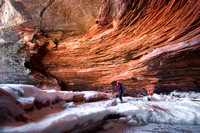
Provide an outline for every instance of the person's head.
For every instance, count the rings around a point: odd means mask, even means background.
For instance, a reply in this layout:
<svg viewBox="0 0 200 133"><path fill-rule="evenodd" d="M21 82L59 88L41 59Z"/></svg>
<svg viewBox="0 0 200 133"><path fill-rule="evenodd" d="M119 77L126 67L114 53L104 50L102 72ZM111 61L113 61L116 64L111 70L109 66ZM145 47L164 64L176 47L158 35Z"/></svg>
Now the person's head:
<svg viewBox="0 0 200 133"><path fill-rule="evenodd" d="M119 84L119 81L117 81L117 84Z"/></svg>

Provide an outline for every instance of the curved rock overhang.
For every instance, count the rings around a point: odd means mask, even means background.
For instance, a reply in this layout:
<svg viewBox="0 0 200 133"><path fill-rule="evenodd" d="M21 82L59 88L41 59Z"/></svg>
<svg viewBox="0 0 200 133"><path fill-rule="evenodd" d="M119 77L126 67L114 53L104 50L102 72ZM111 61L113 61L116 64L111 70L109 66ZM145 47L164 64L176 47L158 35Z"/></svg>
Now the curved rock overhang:
<svg viewBox="0 0 200 133"><path fill-rule="evenodd" d="M200 81L200 34L200 23L199 19L200 9L200 2L197 0L190 1L184 0L106 0L102 3L98 1L85 0L81 1L77 0L73 1L63 0L54 1L54 0L20 1L10 0L6 1L2 0L0 3L4 15L1 20L3 27L1 31L1 46L2 54L0 62L5 68L1 67L1 82L39 83L43 86L47 85L52 86L59 84L62 88L78 90L85 89L101 89L110 88L118 79L122 82L130 94L135 92L135 90L143 92L146 90L150 93L157 92L157 93L168 92L175 90L186 91L192 90L198 92ZM5 6L10 6L14 9L11 11ZM5 12L10 12L7 16Z"/></svg>

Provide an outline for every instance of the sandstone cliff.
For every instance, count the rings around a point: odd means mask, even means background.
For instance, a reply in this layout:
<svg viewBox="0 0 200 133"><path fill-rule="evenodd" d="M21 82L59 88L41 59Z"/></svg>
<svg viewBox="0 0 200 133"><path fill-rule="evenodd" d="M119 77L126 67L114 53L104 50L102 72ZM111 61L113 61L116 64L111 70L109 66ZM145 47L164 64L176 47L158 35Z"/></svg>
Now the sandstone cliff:
<svg viewBox="0 0 200 133"><path fill-rule="evenodd" d="M198 91L200 82L200 34L200 23L199 18L200 10L200 2L197 0L190 1L184 0L108 0L101 1L81 0L76 0L72 2L67 0L48 0L27 1L3 0L0 2L2 15L1 18L1 58L0 62L1 68L1 82L40 83L40 86L46 86L57 87L58 83L62 89L82 90L80 89L100 89L104 90L110 88L119 79L127 89L127 94L141 93L145 95L145 89L150 93L155 92L159 93L164 92L169 92L173 90L187 91L191 90Z"/></svg>

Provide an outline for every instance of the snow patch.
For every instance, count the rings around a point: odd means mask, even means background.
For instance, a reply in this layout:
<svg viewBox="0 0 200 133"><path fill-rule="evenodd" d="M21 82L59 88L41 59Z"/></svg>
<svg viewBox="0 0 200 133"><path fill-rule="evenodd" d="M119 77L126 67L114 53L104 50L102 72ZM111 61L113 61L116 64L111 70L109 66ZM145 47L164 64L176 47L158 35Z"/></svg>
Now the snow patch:
<svg viewBox="0 0 200 133"><path fill-rule="evenodd" d="M100 122L108 116L112 114L118 114L125 117L120 118L119 121L123 122L129 125L134 126L148 125L148 123L178 124L185 125L196 125L200 126L200 94L193 92L184 93L178 92L173 92L168 95L161 95L155 94L151 96L140 97L140 98L127 97L123 97L124 103L120 103L118 99L114 98L107 100L102 101L85 103L74 106L74 104L69 102L62 106L66 108L59 112L54 114L46 115L46 117L39 121L29 123L19 126L1 126L0 129L2 133L27 132L47 132L52 133L56 132L58 133L75 131L77 128L81 130L92 125L90 124L96 124ZM95 99L99 96L104 95L104 93L94 92L74 92L48 91L40 90L29 86L25 86L21 85L20 87L15 85L15 87L24 88L22 89L11 89L10 85L6 85L9 89L5 89L5 85L4 86L0 85L0 88L3 88L17 97L21 96L30 98L29 100L31 101L31 97L42 100L46 99L55 100L56 97L62 98L67 100L72 99L74 95L80 95L84 94L84 99ZM107 130L108 129L113 126L108 126ZM17 101L22 101L22 99L20 100ZM109 95L106 96L109 97Z"/></svg>
<svg viewBox="0 0 200 133"><path fill-rule="evenodd" d="M43 104L47 104L47 102L50 102L50 104L54 104L56 102L63 101L72 102L73 100L78 101L84 101L89 102L107 99L114 97L113 95L100 92L96 92L92 91L91 92L87 91L83 92L62 91L50 90L41 90L35 87L36 86L29 85L11 84L1 84L0 87L1 88L12 95L14 97L24 106L24 109L27 109L31 107L31 105L33 106L36 101L39 103Z"/></svg>
<svg viewBox="0 0 200 133"><path fill-rule="evenodd" d="M105 93L92 91L84 91L86 92L81 92L84 93L84 97L85 101L89 102L94 101L96 101L108 99L115 96L111 95Z"/></svg>
<svg viewBox="0 0 200 133"><path fill-rule="evenodd" d="M64 109L72 108L75 107L74 102L68 102L70 103L66 103L61 107Z"/></svg>

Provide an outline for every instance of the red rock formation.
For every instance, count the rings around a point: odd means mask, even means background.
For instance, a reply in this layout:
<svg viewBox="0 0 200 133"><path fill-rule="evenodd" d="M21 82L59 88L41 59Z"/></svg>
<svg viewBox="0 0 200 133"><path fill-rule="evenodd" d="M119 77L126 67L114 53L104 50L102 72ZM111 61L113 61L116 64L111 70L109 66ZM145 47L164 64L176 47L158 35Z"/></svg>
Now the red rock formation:
<svg viewBox="0 0 200 133"><path fill-rule="evenodd" d="M0 118L1 124L3 124L15 121L27 122L28 120L28 118L24 110L23 111L23 107L22 105L18 100L17 102L16 98L1 88L0 89L0 104L1 102L0 108L0 112L1 114Z"/></svg>
<svg viewBox="0 0 200 133"><path fill-rule="evenodd" d="M122 82L127 89L127 93L136 93L132 90L137 90L146 89L149 93L156 92L168 92L175 89L183 91L196 90L200 81L200 55L200 46L199 48L200 37L199 33L200 29L199 12L200 2L197 0L190 1L184 0L133 0L105 0L102 6L95 24L90 28L90 32L84 35L66 38L64 34L59 32L43 33L37 33L31 41L35 45L29 45L35 49L37 54L33 53L29 65L30 69L41 72L45 76L57 79L60 84L67 89L75 88L82 89L89 87L94 89L99 87L108 88L118 80ZM43 19L41 29L44 29L43 22L51 27L50 20L46 15L46 19ZM53 11L53 16L58 16L54 9L48 8L50 15ZM63 19L59 19L59 25L65 29L63 26ZM50 3L44 5L53 5L54 1L50 1ZM83 30L77 29L77 32ZM87 21L93 21L91 19Z"/></svg>
<svg viewBox="0 0 200 133"><path fill-rule="evenodd" d="M45 53L42 54L42 50L47 51L53 48L55 43L59 40L68 36L72 36L81 34L87 32L92 25L95 24L95 20L102 2L100 0L96 1L86 0L76 0L72 1L68 0L34 0L36 1L28 0L0 0L0 56L0 83L15 83L36 84L41 82L45 82L47 84L53 84L51 87L56 87L57 81L51 77L44 75L45 73L43 66L41 63L41 58ZM37 75L34 79L30 74L34 76ZM42 36L45 36L49 39L46 39ZM35 71L31 68L38 69ZM30 61L32 65L30 69ZM38 59L40 61L33 61ZM42 70L44 73L40 74ZM36 43L32 42L36 41Z"/></svg>

